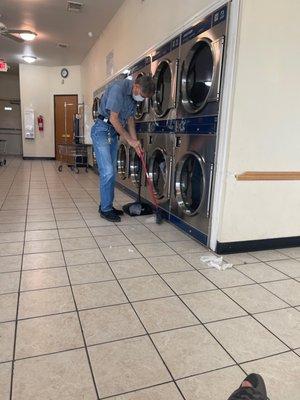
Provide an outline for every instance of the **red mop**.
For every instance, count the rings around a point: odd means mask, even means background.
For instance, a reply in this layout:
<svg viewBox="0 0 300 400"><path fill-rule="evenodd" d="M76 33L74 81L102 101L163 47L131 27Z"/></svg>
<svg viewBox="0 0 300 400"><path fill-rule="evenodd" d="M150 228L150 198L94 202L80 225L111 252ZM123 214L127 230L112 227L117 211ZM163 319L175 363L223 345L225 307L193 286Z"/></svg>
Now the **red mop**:
<svg viewBox="0 0 300 400"><path fill-rule="evenodd" d="M147 181L146 185L149 193L155 206L155 211L156 223L158 224L162 223L163 217L160 211L158 203L152 181L149 175L146 164L143 150L142 150L140 155L140 158L144 172L146 176Z"/></svg>

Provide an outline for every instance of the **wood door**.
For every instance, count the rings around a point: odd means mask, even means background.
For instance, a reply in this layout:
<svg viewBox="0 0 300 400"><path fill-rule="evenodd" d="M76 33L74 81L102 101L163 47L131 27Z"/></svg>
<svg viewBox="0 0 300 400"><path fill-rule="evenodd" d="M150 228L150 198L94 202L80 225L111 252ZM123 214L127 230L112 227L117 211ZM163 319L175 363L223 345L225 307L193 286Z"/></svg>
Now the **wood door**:
<svg viewBox="0 0 300 400"><path fill-rule="evenodd" d="M57 159L59 155L58 148L58 144L69 144L73 143L73 122L74 116L78 111L78 95L55 95L54 98L55 125L55 156Z"/></svg>

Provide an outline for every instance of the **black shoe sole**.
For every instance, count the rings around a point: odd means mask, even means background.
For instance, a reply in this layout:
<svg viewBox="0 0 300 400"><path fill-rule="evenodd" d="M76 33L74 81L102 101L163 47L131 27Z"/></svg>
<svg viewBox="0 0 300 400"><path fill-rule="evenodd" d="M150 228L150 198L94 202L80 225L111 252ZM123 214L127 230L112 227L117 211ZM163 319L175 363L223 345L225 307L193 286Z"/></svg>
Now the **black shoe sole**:
<svg viewBox="0 0 300 400"><path fill-rule="evenodd" d="M105 219L110 222L116 222L114 223L121 222L121 218L119 217L118 219L114 218L110 218L106 216L101 213L100 214L101 218Z"/></svg>

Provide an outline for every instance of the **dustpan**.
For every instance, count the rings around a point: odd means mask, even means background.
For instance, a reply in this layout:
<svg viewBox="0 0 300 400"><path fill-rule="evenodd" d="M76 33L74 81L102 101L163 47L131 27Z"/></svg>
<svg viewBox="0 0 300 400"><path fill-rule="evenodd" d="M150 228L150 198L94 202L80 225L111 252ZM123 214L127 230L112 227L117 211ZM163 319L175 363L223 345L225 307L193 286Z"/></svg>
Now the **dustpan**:
<svg viewBox="0 0 300 400"><path fill-rule="evenodd" d="M142 202L141 200L142 172L142 162L140 165L139 175L139 179L138 196L136 201L134 202L129 203L125 204L122 208L124 212L125 213L130 216L134 216L149 215L153 214L153 210L151 205L145 202Z"/></svg>

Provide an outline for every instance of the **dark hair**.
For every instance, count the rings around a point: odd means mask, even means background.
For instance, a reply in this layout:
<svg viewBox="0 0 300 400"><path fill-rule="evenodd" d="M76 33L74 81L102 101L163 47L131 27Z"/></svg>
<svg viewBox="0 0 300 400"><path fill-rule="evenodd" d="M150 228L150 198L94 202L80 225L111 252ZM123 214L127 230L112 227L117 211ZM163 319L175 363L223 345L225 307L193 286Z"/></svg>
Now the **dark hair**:
<svg viewBox="0 0 300 400"><path fill-rule="evenodd" d="M148 97L152 97L155 92L155 85L154 80L151 76L147 75L139 75L135 80L135 84L136 84L140 85L142 94Z"/></svg>

